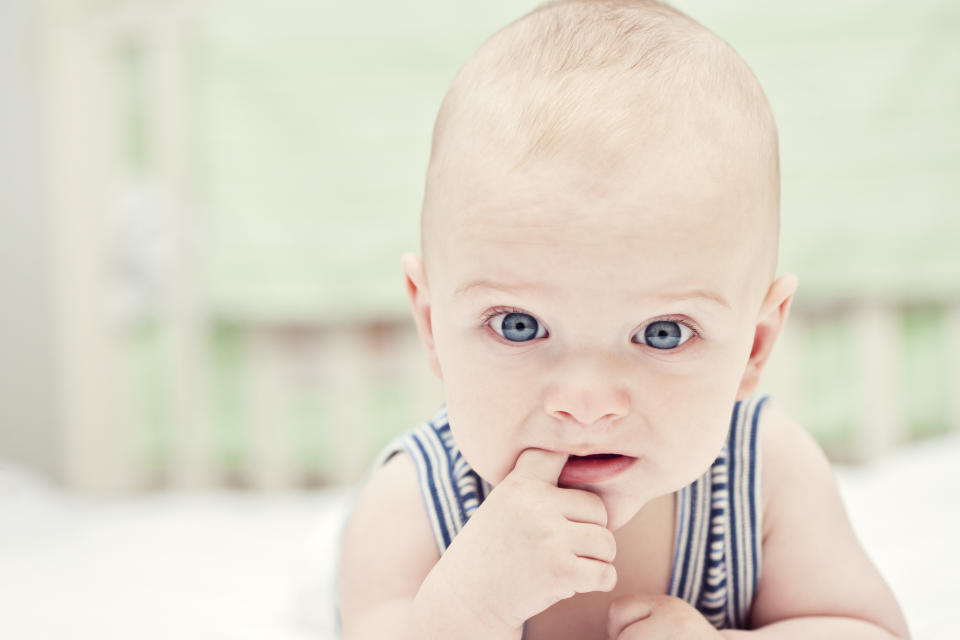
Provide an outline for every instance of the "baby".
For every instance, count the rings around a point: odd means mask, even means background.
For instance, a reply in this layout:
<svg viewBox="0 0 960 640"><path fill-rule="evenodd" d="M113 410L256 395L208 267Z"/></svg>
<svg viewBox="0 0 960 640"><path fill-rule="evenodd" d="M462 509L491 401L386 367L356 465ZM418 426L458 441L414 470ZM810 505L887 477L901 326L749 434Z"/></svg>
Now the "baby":
<svg viewBox="0 0 960 640"><path fill-rule="evenodd" d="M407 292L431 369L443 382L446 405L432 420L398 437L379 455L346 523L339 565L339 610L343 638L589 640L756 638L908 638L908 629L894 596L860 546L851 528L824 454L802 427L755 387L787 317L798 279L776 273L779 230L778 132L765 95L748 66L723 40L667 4L638 0L569 0L543 5L496 33L462 66L443 102L436 122L422 213L422 256L403 255Z"/></svg>

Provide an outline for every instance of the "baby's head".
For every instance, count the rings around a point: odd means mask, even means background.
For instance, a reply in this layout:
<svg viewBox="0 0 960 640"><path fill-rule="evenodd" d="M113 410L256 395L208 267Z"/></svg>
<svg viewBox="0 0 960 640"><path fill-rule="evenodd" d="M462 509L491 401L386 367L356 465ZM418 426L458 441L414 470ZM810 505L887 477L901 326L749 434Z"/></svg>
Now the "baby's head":
<svg viewBox="0 0 960 640"><path fill-rule="evenodd" d="M422 256L404 255L408 292L432 369L443 381L451 429L467 462L489 483L500 483L525 448L538 448L577 454L608 452L635 456L636 463L613 479L583 486L604 498L611 528L622 526L649 500L686 485L708 468L721 450L734 401L750 395L787 315L797 280L789 274L774 280L779 232L779 171L776 125L760 85L744 61L722 40L677 10L654 2L577 0L545 4L488 39L457 74L437 117L422 213Z"/></svg>

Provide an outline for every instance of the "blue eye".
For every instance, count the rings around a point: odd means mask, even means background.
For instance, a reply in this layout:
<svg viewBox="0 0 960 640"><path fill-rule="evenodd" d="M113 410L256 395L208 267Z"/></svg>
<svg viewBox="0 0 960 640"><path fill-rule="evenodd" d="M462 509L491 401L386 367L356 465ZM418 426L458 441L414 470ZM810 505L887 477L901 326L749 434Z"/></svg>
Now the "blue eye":
<svg viewBox="0 0 960 640"><path fill-rule="evenodd" d="M525 342L534 338L546 336L546 332L533 316L525 313L514 312L496 314L490 318L490 326L500 335L511 342Z"/></svg>
<svg viewBox="0 0 960 640"><path fill-rule="evenodd" d="M693 336L693 330L684 323L666 320L661 320L650 323L643 331L643 343L658 349L665 350L673 349L686 342L689 338Z"/></svg>

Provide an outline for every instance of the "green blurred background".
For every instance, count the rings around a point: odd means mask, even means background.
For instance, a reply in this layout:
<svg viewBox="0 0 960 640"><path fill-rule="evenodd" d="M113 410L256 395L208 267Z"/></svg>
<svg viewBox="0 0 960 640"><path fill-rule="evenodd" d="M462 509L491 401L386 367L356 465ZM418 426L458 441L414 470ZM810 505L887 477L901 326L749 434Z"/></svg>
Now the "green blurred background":
<svg viewBox="0 0 960 640"><path fill-rule="evenodd" d="M8 93L3 166L18 178L0 213L5 224L3 293L12 317L4 336L0 456L40 469L77 490L107 492L215 484L265 487L354 482L387 439L429 416L443 398L419 351L403 293L398 256L418 246L417 224L432 125L445 89L461 64L484 39L537 2L353 2L322 0L163 2L13 1L5 8L8 53L0 77ZM764 85L779 124L782 174L781 272L794 272L801 282L787 331L764 384L814 433L835 459L866 461L903 442L960 427L960 215L960 4L946 1L771 4L754 0L720 3L698 0L672 3L732 43Z"/></svg>

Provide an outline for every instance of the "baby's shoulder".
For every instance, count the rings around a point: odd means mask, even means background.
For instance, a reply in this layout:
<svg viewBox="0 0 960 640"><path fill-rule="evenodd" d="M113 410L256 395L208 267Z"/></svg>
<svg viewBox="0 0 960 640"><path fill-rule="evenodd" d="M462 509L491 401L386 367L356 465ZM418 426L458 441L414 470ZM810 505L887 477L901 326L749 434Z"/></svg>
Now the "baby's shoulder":
<svg viewBox="0 0 960 640"><path fill-rule="evenodd" d="M829 460L819 445L803 426L774 403L769 403L759 421L764 502L762 568L756 594L751 605L750 628L758 628L780 620L803 617L844 617L871 622L885 628L898 637L908 637L906 627L894 597L858 541L847 514Z"/></svg>
<svg viewBox="0 0 960 640"><path fill-rule="evenodd" d="M436 547L421 493L416 466L408 453L401 449L396 452L386 461L372 471L357 497L347 523L347 540L361 547L373 547L383 542L378 538L387 538L405 549L407 553L414 551L432 566L439 558L439 552Z"/></svg>
<svg viewBox="0 0 960 640"><path fill-rule="evenodd" d="M787 497L798 489L813 482L822 483L833 483L831 464L820 446L803 425L789 414L774 400L770 399L765 404L760 416L758 428L759 453L761 463L763 506L763 534L766 539L770 529L778 523L780 510L790 507Z"/></svg>

